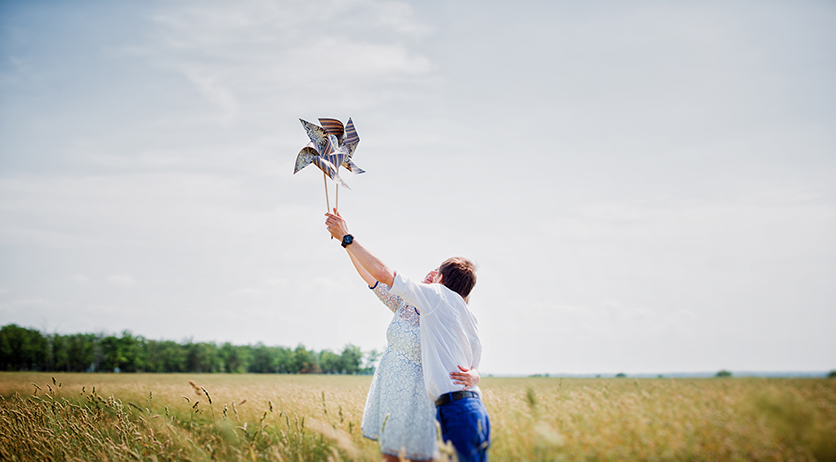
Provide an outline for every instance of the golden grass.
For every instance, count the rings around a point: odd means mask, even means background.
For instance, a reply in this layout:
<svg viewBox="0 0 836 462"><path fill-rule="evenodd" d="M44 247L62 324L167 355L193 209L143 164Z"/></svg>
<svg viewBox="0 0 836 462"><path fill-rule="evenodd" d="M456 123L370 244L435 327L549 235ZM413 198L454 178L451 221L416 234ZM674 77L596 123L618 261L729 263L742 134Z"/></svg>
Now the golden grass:
<svg viewBox="0 0 836 462"><path fill-rule="evenodd" d="M362 437L359 429L370 376L175 374L90 374L0 373L0 460L381 460L377 444ZM516 460L836 460L836 380L816 379L771 380L757 379L628 379L484 378L481 384L491 420L493 443L489 454L493 461Z"/></svg>
<svg viewBox="0 0 836 462"><path fill-rule="evenodd" d="M494 379L483 387L492 421L493 436L496 442L492 455L506 460L836 460L836 380L692 379L688 380L656 379L635 380L631 379Z"/></svg>

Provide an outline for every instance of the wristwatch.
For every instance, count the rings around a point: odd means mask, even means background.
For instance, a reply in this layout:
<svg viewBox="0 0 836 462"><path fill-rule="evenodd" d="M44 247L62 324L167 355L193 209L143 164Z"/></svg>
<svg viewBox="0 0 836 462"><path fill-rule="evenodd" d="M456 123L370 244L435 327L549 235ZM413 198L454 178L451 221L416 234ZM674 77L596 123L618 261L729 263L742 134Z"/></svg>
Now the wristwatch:
<svg viewBox="0 0 836 462"><path fill-rule="evenodd" d="M341 245L345 248L353 242L353 235L349 234L346 234L342 239Z"/></svg>

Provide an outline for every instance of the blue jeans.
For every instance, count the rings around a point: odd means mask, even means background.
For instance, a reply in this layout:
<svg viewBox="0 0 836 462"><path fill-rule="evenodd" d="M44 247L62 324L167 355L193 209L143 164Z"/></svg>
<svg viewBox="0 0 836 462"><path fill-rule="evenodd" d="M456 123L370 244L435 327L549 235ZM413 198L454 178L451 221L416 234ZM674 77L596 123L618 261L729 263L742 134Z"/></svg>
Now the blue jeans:
<svg viewBox="0 0 836 462"><path fill-rule="evenodd" d="M440 424L442 435L444 441L451 441L457 452L460 462L484 462L488 460L487 451L490 444L490 425L487 411L479 398L472 397L446 403L438 407L436 417Z"/></svg>

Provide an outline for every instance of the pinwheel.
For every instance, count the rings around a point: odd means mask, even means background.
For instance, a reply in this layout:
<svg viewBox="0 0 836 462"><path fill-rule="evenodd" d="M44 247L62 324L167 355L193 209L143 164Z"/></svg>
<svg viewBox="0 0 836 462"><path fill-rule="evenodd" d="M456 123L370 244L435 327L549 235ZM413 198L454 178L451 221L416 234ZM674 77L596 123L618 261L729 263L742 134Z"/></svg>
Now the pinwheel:
<svg viewBox="0 0 836 462"><path fill-rule="evenodd" d="M314 164L323 171L326 193L326 203L330 212L330 204L327 187L327 178L331 178L337 185L336 190L336 205L338 209L338 197L339 185L351 189L339 175L339 167L343 166L352 173L365 173L351 159L359 143L359 139L352 120L350 118L345 128L339 120L324 118L320 118L321 127L301 119L300 120L308 136L310 141L298 154L296 160L294 174L310 164Z"/></svg>

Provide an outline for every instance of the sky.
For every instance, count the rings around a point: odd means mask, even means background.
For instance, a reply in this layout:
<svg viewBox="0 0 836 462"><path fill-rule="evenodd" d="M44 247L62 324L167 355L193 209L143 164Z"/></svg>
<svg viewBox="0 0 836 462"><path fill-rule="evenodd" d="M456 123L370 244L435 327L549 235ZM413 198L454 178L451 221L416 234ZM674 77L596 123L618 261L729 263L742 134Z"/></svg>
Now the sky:
<svg viewBox="0 0 836 462"><path fill-rule="evenodd" d="M472 258L480 268L470 304L480 323L483 374L741 371L823 371L836 369L836 3L828 1L587 2L553 1L187 1L0 1L0 325L14 323L49 333L130 332L147 338L277 345L339 351L347 344L382 351L391 314L363 284L343 250L324 228L326 202L322 174L314 166L292 174L296 154L309 141L297 119L353 118L361 141L353 158L365 174L341 173L351 190L340 189L339 208L355 238L396 271L417 279L454 254Z"/></svg>

